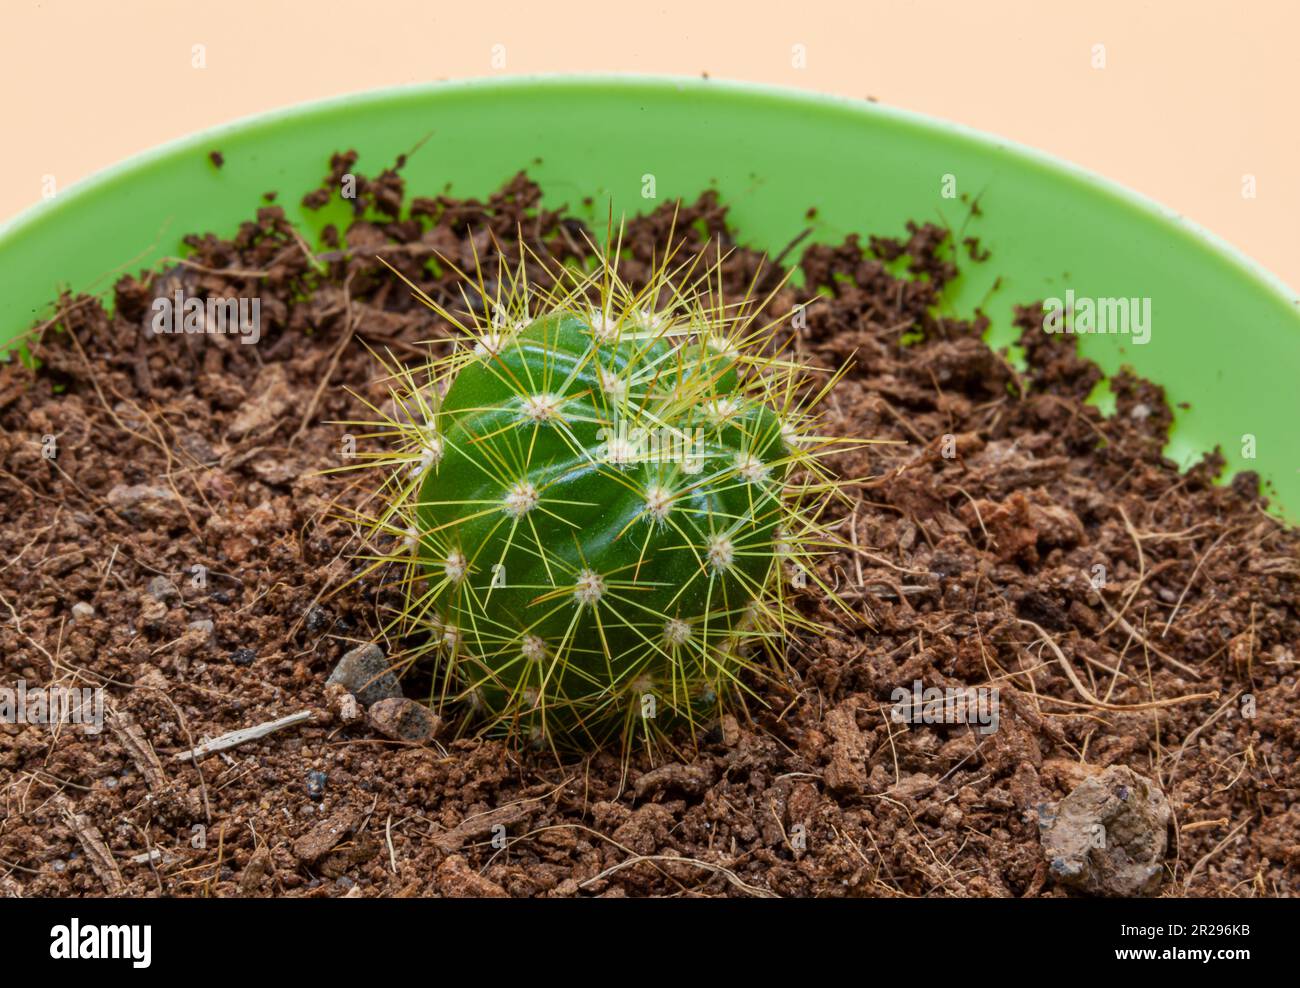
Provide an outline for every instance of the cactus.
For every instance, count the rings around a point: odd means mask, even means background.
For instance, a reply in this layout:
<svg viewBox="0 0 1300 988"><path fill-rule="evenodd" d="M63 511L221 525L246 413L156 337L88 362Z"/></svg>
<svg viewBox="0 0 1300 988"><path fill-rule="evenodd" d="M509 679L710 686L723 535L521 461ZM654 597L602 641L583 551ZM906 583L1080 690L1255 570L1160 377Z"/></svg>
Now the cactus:
<svg viewBox="0 0 1300 988"><path fill-rule="evenodd" d="M686 264L671 274L665 262L639 292L621 282L614 262L604 255L594 273L564 269L547 291L527 285L523 269L500 276L494 294L472 278L482 303L455 314L417 290L418 297L463 334L455 350L417 369L393 367L393 411L383 416L380 430L396 441L374 458L390 469L375 529L401 537L398 550L372 556L373 565L402 565L403 606L394 626L437 657L439 701L462 700L489 725L540 744L599 745L614 735L652 740L674 725L698 726L749 688L742 674L761 650L779 656L786 635L815 625L788 602L792 587L821 582L813 566L828 538L818 516L835 484L817 460L832 444L811 434L814 401L800 401L813 389L810 370L780 357L775 324L759 325L753 298L728 307Z"/></svg>

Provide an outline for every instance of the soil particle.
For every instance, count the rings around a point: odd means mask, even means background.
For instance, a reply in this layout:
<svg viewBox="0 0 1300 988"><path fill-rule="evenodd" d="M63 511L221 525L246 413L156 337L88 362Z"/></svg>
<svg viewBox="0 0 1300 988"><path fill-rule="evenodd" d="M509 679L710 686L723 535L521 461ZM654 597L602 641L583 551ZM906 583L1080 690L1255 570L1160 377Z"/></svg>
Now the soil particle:
<svg viewBox="0 0 1300 988"><path fill-rule="evenodd" d="M895 798L916 800L933 791L937 787L937 782L933 777L923 773L917 773L901 780L888 788L887 794Z"/></svg>
<svg viewBox="0 0 1300 988"><path fill-rule="evenodd" d="M331 850L356 828L359 821L359 814L349 808L337 812L327 819L317 824L293 843L293 855L302 863L311 864L317 861Z"/></svg>
<svg viewBox="0 0 1300 988"><path fill-rule="evenodd" d="M666 791L671 790L687 796L699 796L711 786L714 780L713 773L707 764L688 765L677 763L671 763L654 769L639 777L634 784L634 792L638 800L660 795Z"/></svg>
<svg viewBox="0 0 1300 988"><path fill-rule="evenodd" d="M351 693L341 683L331 682L326 684L325 693L326 699L330 712L344 725L351 724L361 719L363 715L356 696Z"/></svg>
<svg viewBox="0 0 1300 988"><path fill-rule="evenodd" d="M530 814L527 804L520 802L516 802L491 810L474 814L445 832L433 836L432 841L437 848L446 851L459 850L468 841L487 836L499 836L526 819Z"/></svg>
<svg viewBox="0 0 1300 988"><path fill-rule="evenodd" d="M290 406L292 397L287 381L285 368L279 362L264 366L253 382L248 398L240 403L240 408L227 430L228 437L237 440L262 430L276 422Z"/></svg>
<svg viewBox="0 0 1300 988"><path fill-rule="evenodd" d="M626 821L613 832L612 839L615 845L641 855L652 854L663 845L669 830L674 825L675 817L672 806L658 803L648 803L634 810Z"/></svg>
<svg viewBox="0 0 1300 988"><path fill-rule="evenodd" d="M182 499L169 487L153 484L137 484L133 485L119 485L109 490L105 498L108 506L130 523L144 525L173 523Z"/></svg>
<svg viewBox="0 0 1300 988"><path fill-rule="evenodd" d="M457 855L451 855L445 859L435 872L434 880L438 892L445 897L456 898L502 898L509 897L509 893L499 885L487 879L470 869L464 857Z"/></svg>
<svg viewBox="0 0 1300 988"><path fill-rule="evenodd" d="M275 869L273 859L267 848L263 847L253 852L241 873L238 881L237 892L240 896L249 897L258 893L266 880L274 875Z"/></svg>
<svg viewBox="0 0 1300 988"><path fill-rule="evenodd" d="M868 744L857 724L858 701L850 699L827 712L824 723L825 729L832 739L830 750L830 760L825 769L823 778L831 791L841 793L854 793L863 791L867 784L867 766Z"/></svg>

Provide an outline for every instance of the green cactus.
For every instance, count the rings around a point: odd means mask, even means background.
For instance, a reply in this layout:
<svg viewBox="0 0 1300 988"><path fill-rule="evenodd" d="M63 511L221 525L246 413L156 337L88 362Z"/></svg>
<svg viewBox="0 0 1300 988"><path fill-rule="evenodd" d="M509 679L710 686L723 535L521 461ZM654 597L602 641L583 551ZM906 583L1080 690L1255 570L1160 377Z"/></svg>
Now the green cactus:
<svg viewBox="0 0 1300 988"><path fill-rule="evenodd" d="M425 297L424 301L465 334L463 345L416 372L400 369L388 429L398 432L397 453L380 459L395 466L378 528L405 535L401 551L374 558L407 565L401 631L427 634L425 649L436 653L444 699L461 699L503 731L542 743L599 744L614 735L652 739L674 724L699 725L745 689L741 675L761 646L776 654L790 629L813 625L787 602L788 585L804 586L825 538L816 495L835 489L816 460L827 444L807 434L811 410L796 397L808 391L808 370L775 354L774 325L757 326L753 300L728 308L697 289L677 290L663 266L640 293L627 289L608 260L593 276L568 273L547 293L529 289L519 276L504 298L484 299L492 317L466 321Z"/></svg>

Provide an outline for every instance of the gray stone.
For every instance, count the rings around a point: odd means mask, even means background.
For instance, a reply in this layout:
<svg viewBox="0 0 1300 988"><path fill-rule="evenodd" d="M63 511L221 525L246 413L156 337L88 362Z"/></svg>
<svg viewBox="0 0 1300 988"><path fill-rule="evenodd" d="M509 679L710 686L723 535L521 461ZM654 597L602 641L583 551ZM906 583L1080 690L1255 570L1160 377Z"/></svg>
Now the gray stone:
<svg viewBox="0 0 1300 988"><path fill-rule="evenodd" d="M177 587L168 577L159 575L152 578L148 583L147 593L156 600L163 603L169 603L180 600L181 595Z"/></svg>
<svg viewBox="0 0 1300 988"><path fill-rule="evenodd" d="M1113 766L1079 784L1057 806L1040 817L1040 837L1052 877L1059 883L1091 895L1134 897L1155 895L1161 882L1171 811L1167 798L1155 783L1124 766Z"/></svg>
<svg viewBox="0 0 1300 988"><path fill-rule="evenodd" d="M401 696L401 691L397 678L389 668L383 650L376 644L370 643L349 651L342 657L329 677L326 683L338 683L344 686L367 707L381 700Z"/></svg>
<svg viewBox="0 0 1300 988"><path fill-rule="evenodd" d="M441 719L425 705L404 697L382 699L369 708L368 716L373 728L393 739L414 742L422 742L436 736L442 725Z"/></svg>
<svg viewBox="0 0 1300 988"><path fill-rule="evenodd" d="M71 610L72 617L74 622L83 622L91 619L96 615L93 606L87 602L79 601L72 605Z"/></svg>

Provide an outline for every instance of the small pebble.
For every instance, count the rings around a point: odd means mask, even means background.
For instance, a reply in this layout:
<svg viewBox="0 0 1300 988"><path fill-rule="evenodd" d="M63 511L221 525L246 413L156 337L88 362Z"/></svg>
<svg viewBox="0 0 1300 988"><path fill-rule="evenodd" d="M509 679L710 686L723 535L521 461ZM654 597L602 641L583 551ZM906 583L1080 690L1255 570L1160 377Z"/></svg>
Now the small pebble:
<svg viewBox="0 0 1300 988"><path fill-rule="evenodd" d="M180 594L175 584L168 577L159 575L152 578L148 583L147 593L157 601L165 603L180 599Z"/></svg>
<svg viewBox="0 0 1300 988"><path fill-rule="evenodd" d="M326 683L325 694L330 711L344 724L349 724L360 720L363 715L356 697L339 683Z"/></svg>
<svg viewBox="0 0 1300 988"><path fill-rule="evenodd" d="M1156 783L1125 766L1113 765L1097 775L1085 779L1040 820L1040 838L1051 876L1058 882L1086 894L1131 897L1157 895L1162 880L1167 846L1167 829L1173 811L1166 796Z"/></svg>
<svg viewBox="0 0 1300 988"><path fill-rule="evenodd" d="M230 657L232 662L239 666L249 666L254 662L256 655L254 649L246 647L242 647L232 652Z"/></svg>
<svg viewBox="0 0 1300 988"><path fill-rule="evenodd" d="M382 734L394 739L420 743L437 735L442 726L442 721L428 706L404 697L382 699L369 708L369 717L371 725Z"/></svg>
<svg viewBox="0 0 1300 988"><path fill-rule="evenodd" d="M327 683L338 683L354 694L363 705L369 706L381 700L401 696L401 690L397 678L392 671L382 649L373 642L350 650L340 660L328 678Z"/></svg>
<svg viewBox="0 0 1300 988"><path fill-rule="evenodd" d="M72 605L71 612L74 622L86 621L94 617L95 613L94 607L90 603L79 601Z"/></svg>
<svg viewBox="0 0 1300 988"><path fill-rule="evenodd" d="M325 791L328 777L323 771L310 771L307 776L307 791L310 798L315 799L319 799L323 798Z"/></svg>
<svg viewBox="0 0 1300 988"><path fill-rule="evenodd" d="M306 622L306 627L309 633L315 633L328 626L333 617L327 609L317 606L312 606L308 612Z"/></svg>

